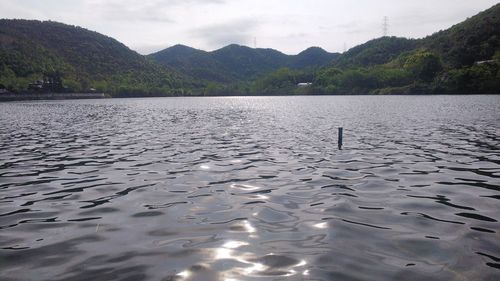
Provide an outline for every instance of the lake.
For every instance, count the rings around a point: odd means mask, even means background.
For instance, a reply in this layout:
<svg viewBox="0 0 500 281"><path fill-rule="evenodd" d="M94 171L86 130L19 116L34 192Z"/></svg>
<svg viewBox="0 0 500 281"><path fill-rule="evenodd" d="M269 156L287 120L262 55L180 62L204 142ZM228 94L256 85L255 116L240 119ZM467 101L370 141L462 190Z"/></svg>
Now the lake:
<svg viewBox="0 0 500 281"><path fill-rule="evenodd" d="M332 96L328 97L225 97L82 100L0 103L0 277L4 280L345 280L500 280L500 96ZM337 149L337 127L344 127L344 150Z"/></svg>

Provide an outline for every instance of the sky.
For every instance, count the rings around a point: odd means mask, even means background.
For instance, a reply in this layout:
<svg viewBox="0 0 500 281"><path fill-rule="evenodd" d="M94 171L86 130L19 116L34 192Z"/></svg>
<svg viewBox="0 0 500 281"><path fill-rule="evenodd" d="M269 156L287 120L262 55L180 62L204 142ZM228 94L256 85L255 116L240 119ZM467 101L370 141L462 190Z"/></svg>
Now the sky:
<svg viewBox="0 0 500 281"><path fill-rule="evenodd" d="M214 50L233 43L253 47L276 49L288 54L296 54L310 46L319 46L331 52L340 52L383 35L384 16L388 18L388 35L412 38L420 38L450 27L500 2L499 0L328 0L0 0L0 18L10 18L50 20L83 27L112 37L142 54L148 54L176 44L182 44L208 51Z"/></svg>

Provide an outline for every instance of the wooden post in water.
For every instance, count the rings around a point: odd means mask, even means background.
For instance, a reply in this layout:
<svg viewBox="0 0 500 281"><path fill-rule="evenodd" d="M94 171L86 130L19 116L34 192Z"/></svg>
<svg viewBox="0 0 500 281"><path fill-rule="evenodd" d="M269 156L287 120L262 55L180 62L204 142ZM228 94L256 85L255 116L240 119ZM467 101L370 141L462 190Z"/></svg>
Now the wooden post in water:
<svg viewBox="0 0 500 281"><path fill-rule="evenodd" d="M338 149L341 150L342 150L343 140L343 127L339 127L338 130Z"/></svg>

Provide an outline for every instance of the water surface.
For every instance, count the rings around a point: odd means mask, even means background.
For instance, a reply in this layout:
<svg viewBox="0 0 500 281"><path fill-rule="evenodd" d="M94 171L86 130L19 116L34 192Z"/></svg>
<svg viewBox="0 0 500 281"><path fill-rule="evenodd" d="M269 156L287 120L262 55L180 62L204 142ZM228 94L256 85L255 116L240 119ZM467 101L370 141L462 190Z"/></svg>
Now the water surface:
<svg viewBox="0 0 500 281"><path fill-rule="evenodd" d="M422 280L500 280L500 96L407 96L385 97L362 96L358 97L260 97L128 99L0 103L0 276L2 280ZM336 148L338 126L344 126L344 151Z"/></svg>

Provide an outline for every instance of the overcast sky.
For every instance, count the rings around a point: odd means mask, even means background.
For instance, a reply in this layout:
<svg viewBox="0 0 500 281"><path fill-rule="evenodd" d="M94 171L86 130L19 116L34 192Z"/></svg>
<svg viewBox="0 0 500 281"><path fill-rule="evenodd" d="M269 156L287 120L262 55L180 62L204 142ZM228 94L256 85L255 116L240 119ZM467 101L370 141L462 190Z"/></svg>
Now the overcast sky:
<svg viewBox="0 0 500 281"><path fill-rule="evenodd" d="M388 17L389 35L419 38L447 28L500 2L500 0L323 0L73 0L0 0L0 18L14 18L50 20L76 25L108 35L120 41L136 51L146 54L177 44L183 44L205 50L212 50L234 43L254 47L254 40L259 48L273 48L289 54L295 54L311 46L319 46L331 52L342 52L345 46L349 48L382 35L382 25L384 16Z"/></svg>

